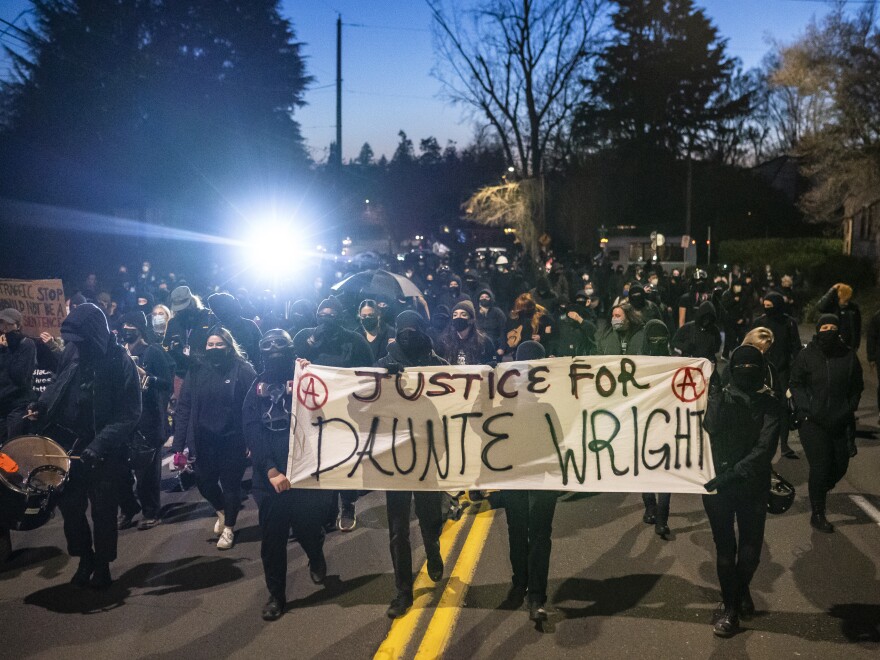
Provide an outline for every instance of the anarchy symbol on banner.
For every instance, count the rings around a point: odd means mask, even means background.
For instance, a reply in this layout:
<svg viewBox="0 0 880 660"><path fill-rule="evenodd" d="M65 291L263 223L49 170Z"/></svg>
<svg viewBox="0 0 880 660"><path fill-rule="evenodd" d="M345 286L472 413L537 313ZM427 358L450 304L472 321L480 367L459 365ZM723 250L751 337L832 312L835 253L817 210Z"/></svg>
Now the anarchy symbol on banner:
<svg viewBox="0 0 880 660"><path fill-rule="evenodd" d="M701 370L695 367L682 367L677 370L673 377L671 386L673 394L681 401L687 403L696 401L702 396L706 389L706 380Z"/></svg>
<svg viewBox="0 0 880 660"><path fill-rule="evenodd" d="M316 411L325 405L328 399L329 395L328 389L325 383L318 376L311 374L305 374L300 378L297 390L297 398L301 405L311 411Z"/></svg>

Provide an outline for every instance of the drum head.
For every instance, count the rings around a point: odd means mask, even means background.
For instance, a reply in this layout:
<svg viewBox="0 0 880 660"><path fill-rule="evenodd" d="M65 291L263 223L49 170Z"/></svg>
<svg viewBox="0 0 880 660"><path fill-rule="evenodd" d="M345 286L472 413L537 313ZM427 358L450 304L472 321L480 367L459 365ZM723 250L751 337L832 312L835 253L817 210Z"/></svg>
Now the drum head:
<svg viewBox="0 0 880 660"><path fill-rule="evenodd" d="M18 475L21 481L15 476L5 475L0 471L0 477L12 488L20 491L24 490L21 484L27 484L32 474L38 477L38 481L43 488L53 487L58 488L62 486L70 469L70 459L62 447L54 441L43 436L30 435L13 438L0 447L0 451L13 460L18 467Z"/></svg>

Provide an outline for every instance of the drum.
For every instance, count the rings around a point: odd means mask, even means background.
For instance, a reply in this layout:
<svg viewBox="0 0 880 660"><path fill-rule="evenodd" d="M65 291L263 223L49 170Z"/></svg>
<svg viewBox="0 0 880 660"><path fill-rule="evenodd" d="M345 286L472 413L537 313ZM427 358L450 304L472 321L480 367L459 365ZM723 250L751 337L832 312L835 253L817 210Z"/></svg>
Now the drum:
<svg viewBox="0 0 880 660"><path fill-rule="evenodd" d="M33 435L12 438L0 447L0 526L22 531L34 529L44 524L51 518L54 507L68 477L71 460L63 448L50 438Z"/></svg>

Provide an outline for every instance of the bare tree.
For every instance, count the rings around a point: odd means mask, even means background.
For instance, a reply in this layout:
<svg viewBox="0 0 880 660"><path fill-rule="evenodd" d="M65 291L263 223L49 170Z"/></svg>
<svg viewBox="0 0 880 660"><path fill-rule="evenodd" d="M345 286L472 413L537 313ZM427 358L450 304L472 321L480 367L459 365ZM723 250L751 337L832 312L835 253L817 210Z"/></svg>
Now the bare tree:
<svg viewBox="0 0 880 660"><path fill-rule="evenodd" d="M492 186L485 186L473 194L462 206L470 219L489 226L511 227L526 253L534 257L538 255L538 234L534 219L541 211L535 207L540 204L540 192L534 189L541 185L535 178Z"/></svg>
<svg viewBox="0 0 880 660"><path fill-rule="evenodd" d="M598 49L597 27L607 4L606 0L481 0L464 8L459 0L427 0L434 19L434 33L439 61L435 71L452 101L470 106L495 129L507 159L522 178L537 177L543 173L548 152L566 143L572 109L584 98L587 88L582 82Z"/></svg>

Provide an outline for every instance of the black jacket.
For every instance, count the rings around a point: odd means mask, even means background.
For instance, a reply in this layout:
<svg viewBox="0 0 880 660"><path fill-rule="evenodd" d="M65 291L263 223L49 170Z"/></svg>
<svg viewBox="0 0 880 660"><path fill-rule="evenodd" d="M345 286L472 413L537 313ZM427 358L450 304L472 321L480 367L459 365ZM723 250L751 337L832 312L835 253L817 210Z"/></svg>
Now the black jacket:
<svg viewBox="0 0 880 660"><path fill-rule="evenodd" d="M867 358L869 362L876 363L880 354L880 311L877 311L872 317L869 323L867 332L866 347Z"/></svg>
<svg viewBox="0 0 880 660"><path fill-rule="evenodd" d="M852 422L859 403L864 384L861 365L854 351L841 342L826 356L814 338L794 360L789 385L795 405L796 415L801 419L807 418L825 429L837 429Z"/></svg>
<svg viewBox="0 0 880 660"><path fill-rule="evenodd" d="M455 329L450 325L439 337L435 347L438 354L450 364L488 364L497 360L495 345L491 338L478 330L474 323L470 327L470 335L465 339L461 339Z"/></svg>
<svg viewBox="0 0 880 660"><path fill-rule="evenodd" d="M200 444L207 442L221 442L229 448L244 450L244 442L242 418L242 408L245 397L256 377L254 369L247 361L234 357L223 368L217 368L203 360L194 361L187 375L181 389L175 415L174 452L181 452L187 445L198 455Z"/></svg>
<svg viewBox="0 0 880 660"><path fill-rule="evenodd" d="M767 390L750 396L731 384L721 390L710 390L708 404L703 426L710 435L711 448L717 483L717 491L721 493L737 490L745 490L759 494L768 491L772 459L775 454L780 422L779 401Z"/></svg>
<svg viewBox="0 0 880 660"><path fill-rule="evenodd" d="M294 351L297 357L305 359L317 365L350 368L371 366L375 361L369 345L362 335L340 327L330 329L320 326L313 328L306 328L300 331L294 338Z"/></svg>
<svg viewBox="0 0 880 660"><path fill-rule="evenodd" d="M141 393L140 380L134 363L124 348L113 342L104 313L92 305L81 305L71 312L62 325L62 332L69 331L86 338L91 346L90 356L87 360L81 357L77 344L70 342L66 345L60 362L58 375L39 399L40 421L44 427L54 423L74 429L79 437L78 451L88 446L100 457L120 456L128 445L141 414ZM91 415L84 425L81 406L86 402L91 406Z"/></svg>
<svg viewBox="0 0 880 660"><path fill-rule="evenodd" d="M389 344L389 339L395 338L395 330L380 322L374 341L370 342L366 336L366 331L360 326L356 332L364 338L370 348L374 361L379 359L387 355L387 348Z"/></svg>
<svg viewBox="0 0 880 660"><path fill-rule="evenodd" d="M375 363L375 367L385 368L427 366L444 366L450 363L438 355L432 350L428 353L415 359L410 358L404 353L395 341L389 345L387 355Z"/></svg>
<svg viewBox="0 0 880 660"><path fill-rule="evenodd" d="M506 315L501 308L496 305L493 293L487 289L483 289L477 294L476 313L476 322L477 328L492 339L496 346L500 346L506 339L507 319ZM485 309L479 306L479 298L484 292L490 296L490 307Z"/></svg>
<svg viewBox="0 0 880 660"><path fill-rule="evenodd" d="M137 357L139 366L146 372L149 377L146 387L142 392L142 411L137 428L147 441L160 447L164 442L165 417L169 398L173 387L173 373L169 362L163 349L153 344L149 344L145 346L138 346L130 353Z"/></svg>
<svg viewBox="0 0 880 660"><path fill-rule="evenodd" d="M772 315L764 314L755 319L751 328L764 327L773 331L774 341L767 354L767 359L775 365L778 371L787 372L791 369L793 361L802 348L797 322L789 315L782 313Z"/></svg>
<svg viewBox="0 0 880 660"><path fill-rule="evenodd" d="M0 413L5 415L16 408L24 405L33 399L33 374L36 367L36 347L32 339L11 333L7 337L9 345L5 347L0 347Z"/></svg>
<svg viewBox="0 0 880 660"><path fill-rule="evenodd" d="M707 301L701 304L696 314L695 320L687 322L677 330L671 341L671 346L676 354L687 357L705 358L715 363L717 354L721 348L721 339L720 332L716 324L716 315L714 306L711 302ZM700 324L704 319L708 322L707 326Z"/></svg>

